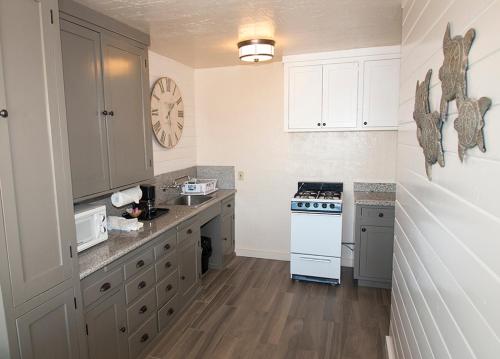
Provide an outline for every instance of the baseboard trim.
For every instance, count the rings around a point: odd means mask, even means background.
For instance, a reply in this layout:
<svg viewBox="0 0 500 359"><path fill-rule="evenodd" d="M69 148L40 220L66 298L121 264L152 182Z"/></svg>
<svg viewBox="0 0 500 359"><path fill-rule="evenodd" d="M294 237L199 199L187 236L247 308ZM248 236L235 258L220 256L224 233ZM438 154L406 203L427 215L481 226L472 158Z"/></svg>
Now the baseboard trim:
<svg viewBox="0 0 500 359"><path fill-rule="evenodd" d="M387 355L387 359L396 359L392 338L391 336L386 336L386 345Z"/></svg>
<svg viewBox="0 0 500 359"><path fill-rule="evenodd" d="M236 250L236 254L237 256L248 257L268 259L281 260L286 261L290 261L290 255L287 251L286 253L282 252L266 251L255 250L251 249L237 248Z"/></svg>

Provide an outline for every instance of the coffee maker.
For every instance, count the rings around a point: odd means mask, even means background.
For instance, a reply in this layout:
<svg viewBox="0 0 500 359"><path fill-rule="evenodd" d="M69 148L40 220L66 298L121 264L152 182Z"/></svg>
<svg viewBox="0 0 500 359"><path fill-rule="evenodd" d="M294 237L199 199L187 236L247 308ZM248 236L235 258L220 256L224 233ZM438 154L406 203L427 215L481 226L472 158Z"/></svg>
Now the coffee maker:
<svg viewBox="0 0 500 359"><path fill-rule="evenodd" d="M141 220L151 220L156 218L164 214L168 213L169 210L165 208L159 208L155 207L155 185L144 184L139 186L142 192L142 196L137 206L142 212L138 219Z"/></svg>

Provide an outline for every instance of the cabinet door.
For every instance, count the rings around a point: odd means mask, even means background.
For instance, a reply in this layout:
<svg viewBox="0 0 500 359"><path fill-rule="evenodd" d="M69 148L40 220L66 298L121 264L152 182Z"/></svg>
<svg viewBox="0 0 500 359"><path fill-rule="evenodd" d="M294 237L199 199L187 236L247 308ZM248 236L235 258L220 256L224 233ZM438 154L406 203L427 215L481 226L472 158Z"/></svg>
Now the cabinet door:
<svg viewBox="0 0 500 359"><path fill-rule="evenodd" d="M358 100L358 62L343 63L331 64L323 66L323 120L322 126L325 128L354 128L357 126Z"/></svg>
<svg viewBox="0 0 500 359"><path fill-rule="evenodd" d="M69 289L45 303L22 316L16 320L19 341L19 345L22 359L78 359L78 333L76 316L76 312L73 301L74 298L73 289Z"/></svg>
<svg viewBox="0 0 500 359"><path fill-rule="evenodd" d="M152 145L151 130L149 118L149 87L148 72L146 66L147 55L146 50L134 46L120 39L103 35L102 46L104 69L104 85L106 110L113 115L107 115L108 140L111 186L115 188L151 178L153 174L152 159Z"/></svg>
<svg viewBox="0 0 500 359"><path fill-rule="evenodd" d="M7 130L10 144L1 140L0 174L11 280L14 305L19 305L72 277L72 266L69 247L76 241L73 212L62 73L62 64L57 0L34 1L30 0L0 1L0 41L2 45L2 57L8 118L0 118L0 121L8 121L8 128L4 125L2 132Z"/></svg>
<svg viewBox="0 0 500 359"><path fill-rule="evenodd" d="M86 322L88 334L89 359L124 359L128 357L127 330L126 326L125 299L123 288L116 293L101 303L96 307L87 312L86 317Z"/></svg>
<svg viewBox="0 0 500 359"><path fill-rule="evenodd" d="M288 74L289 78L288 87L288 128L294 130L320 128L322 121L322 66L304 66L300 67L291 67Z"/></svg>
<svg viewBox="0 0 500 359"><path fill-rule="evenodd" d="M200 265L197 263L198 259L197 243L196 236L193 236L185 240L185 243L179 251L179 277L180 275L179 287L181 298L181 303L185 303L192 291L197 282L197 269Z"/></svg>
<svg viewBox="0 0 500 359"><path fill-rule="evenodd" d="M399 99L399 83L400 63L400 59L390 59L386 60L380 60L366 61L364 64L364 79L363 102L363 127L393 127L397 126L398 119Z"/></svg>
<svg viewBox="0 0 500 359"><path fill-rule="evenodd" d="M106 125L103 114L104 106L103 84L101 66L101 46L99 33L61 19L61 41L63 61L64 82L67 116L70 157L73 192L73 197L77 198L104 191L110 188Z"/></svg>
<svg viewBox="0 0 500 359"><path fill-rule="evenodd" d="M224 256L229 255L233 253L233 216L234 215L230 214L223 217L221 225L221 231L223 251Z"/></svg>
<svg viewBox="0 0 500 359"><path fill-rule="evenodd" d="M359 273L361 277L370 277L379 280L391 280L392 276L393 237L394 235L394 231L393 227L362 226L360 233L360 250Z"/></svg>

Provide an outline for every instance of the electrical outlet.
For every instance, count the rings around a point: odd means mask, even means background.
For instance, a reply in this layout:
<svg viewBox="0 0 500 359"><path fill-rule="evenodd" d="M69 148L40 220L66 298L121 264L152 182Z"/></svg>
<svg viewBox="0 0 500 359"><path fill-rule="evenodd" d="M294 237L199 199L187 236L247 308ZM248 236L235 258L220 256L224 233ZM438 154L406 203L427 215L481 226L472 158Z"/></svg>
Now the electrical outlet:
<svg viewBox="0 0 500 359"><path fill-rule="evenodd" d="M243 171L239 171L238 174L238 179L239 181L243 181L244 179L244 173Z"/></svg>

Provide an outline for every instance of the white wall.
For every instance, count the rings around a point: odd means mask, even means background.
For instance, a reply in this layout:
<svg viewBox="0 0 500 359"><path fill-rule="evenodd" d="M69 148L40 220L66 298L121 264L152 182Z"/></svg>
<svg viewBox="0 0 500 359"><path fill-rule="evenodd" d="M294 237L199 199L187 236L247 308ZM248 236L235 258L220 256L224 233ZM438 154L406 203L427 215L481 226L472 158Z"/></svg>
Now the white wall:
<svg viewBox="0 0 500 359"><path fill-rule="evenodd" d="M408 0L404 4L403 19L403 49L397 174L398 182L391 330L399 359L468 358L499 358L500 354L500 234L500 96L500 44L498 40L500 12L500 2L491 0L454 0L430 1ZM433 182L427 180L424 168L424 159L416 139L416 127L412 117L416 80L423 80L428 69L433 68L431 109L438 110L441 91L437 74L443 59L441 45L448 20L452 26L452 36L463 34L472 26L477 30L477 36L469 57L469 95L473 97L489 96L495 104L486 116L486 140L487 152L483 154L477 148L469 151L465 163L461 164L457 154L457 135L453 127L454 114L446 123L443 130L446 167L433 166ZM457 111L454 104L450 111Z"/></svg>
<svg viewBox="0 0 500 359"><path fill-rule="evenodd" d="M196 139L194 105L194 70L190 67L149 50L150 88L158 78L166 76L175 80L181 91L183 97L185 122L182 136L176 147L172 149L167 149L159 145L158 141L153 137L153 147L154 169L156 175L185 168L196 165Z"/></svg>
<svg viewBox="0 0 500 359"><path fill-rule="evenodd" d="M244 171L245 179L237 182L236 231L236 249L238 254L281 259L289 259L290 219L290 199L296 190L297 182L302 180L341 181L345 184L344 239L351 242L353 234L352 182L356 180L375 181L395 181L396 132L285 133L283 129L283 65L279 63L263 65L240 66L195 70L195 83L197 142L197 156L199 164L236 165L236 171ZM350 252L346 251L344 264L351 264Z"/></svg>

